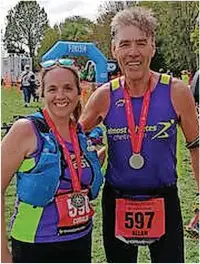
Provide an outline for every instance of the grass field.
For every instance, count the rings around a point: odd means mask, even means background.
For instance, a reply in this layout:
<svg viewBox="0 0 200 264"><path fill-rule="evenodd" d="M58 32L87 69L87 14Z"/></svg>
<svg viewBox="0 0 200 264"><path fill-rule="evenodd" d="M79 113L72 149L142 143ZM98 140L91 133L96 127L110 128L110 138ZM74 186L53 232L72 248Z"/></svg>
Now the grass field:
<svg viewBox="0 0 200 264"><path fill-rule="evenodd" d="M187 224L190 219L193 215L192 210L193 203L195 196L195 185L189 160L189 155L188 151L184 146L184 142L183 137L181 132L179 132L178 141L178 167L179 179L178 183L183 217L184 225ZM8 122L12 120L13 115L22 114L26 114L31 113L36 111L39 103L32 103L32 106L29 108L24 108L21 94L14 89L2 89L1 97L2 101L2 110L1 123ZM99 263L106 262L105 256L103 248L102 238L101 219L101 194L95 202L96 213L95 218L93 236L93 247L92 256L93 262ZM197 240L194 240L187 236L185 236L185 254L187 263L199 263L199 245ZM11 216L13 212L15 192L15 179L13 179L6 193L6 218L7 226ZM148 250L145 246L139 249L139 263L149 263L150 261Z"/></svg>

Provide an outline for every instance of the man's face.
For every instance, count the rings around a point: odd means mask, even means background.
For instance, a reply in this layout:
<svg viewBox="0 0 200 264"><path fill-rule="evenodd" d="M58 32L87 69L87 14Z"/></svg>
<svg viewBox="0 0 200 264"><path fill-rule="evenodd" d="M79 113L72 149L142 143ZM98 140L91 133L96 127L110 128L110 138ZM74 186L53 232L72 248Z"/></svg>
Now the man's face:
<svg viewBox="0 0 200 264"><path fill-rule="evenodd" d="M135 80L141 79L144 75L149 69L150 64L151 60L155 53L155 44L151 36L147 37L145 32L140 30L137 26L126 26L120 29L119 29L112 44L112 49L113 55L117 60L122 71L125 76Z"/></svg>

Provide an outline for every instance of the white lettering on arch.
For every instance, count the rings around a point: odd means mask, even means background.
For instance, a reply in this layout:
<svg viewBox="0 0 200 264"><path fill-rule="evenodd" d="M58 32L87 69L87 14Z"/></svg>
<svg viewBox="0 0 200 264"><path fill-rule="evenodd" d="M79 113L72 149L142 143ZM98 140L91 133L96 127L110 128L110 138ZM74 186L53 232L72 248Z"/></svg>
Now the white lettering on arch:
<svg viewBox="0 0 200 264"><path fill-rule="evenodd" d="M87 51L87 46L84 44L69 44L69 53L86 53Z"/></svg>

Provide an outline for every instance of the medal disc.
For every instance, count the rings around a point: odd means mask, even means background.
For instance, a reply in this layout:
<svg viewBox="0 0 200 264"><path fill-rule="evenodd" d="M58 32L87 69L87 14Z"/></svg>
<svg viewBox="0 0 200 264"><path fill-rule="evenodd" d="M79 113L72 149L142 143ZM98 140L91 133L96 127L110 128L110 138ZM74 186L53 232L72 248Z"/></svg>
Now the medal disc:
<svg viewBox="0 0 200 264"><path fill-rule="evenodd" d="M143 167L144 163L144 159L140 153L134 153L129 159L129 164L131 168L136 169L141 169Z"/></svg>
<svg viewBox="0 0 200 264"><path fill-rule="evenodd" d="M73 195L72 193L71 201L72 205L77 208L82 207L84 205L85 201L84 195L83 195L80 193L74 193Z"/></svg>

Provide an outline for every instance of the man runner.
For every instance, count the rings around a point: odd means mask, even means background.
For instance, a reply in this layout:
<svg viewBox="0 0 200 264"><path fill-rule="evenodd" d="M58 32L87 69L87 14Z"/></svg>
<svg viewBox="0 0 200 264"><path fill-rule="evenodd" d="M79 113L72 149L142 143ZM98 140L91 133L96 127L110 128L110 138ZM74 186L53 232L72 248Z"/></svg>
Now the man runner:
<svg viewBox="0 0 200 264"><path fill-rule="evenodd" d="M177 125L180 125L185 137L190 152L195 178L198 184L198 123L194 100L190 91L183 81L150 70L150 64L155 52L155 38L156 20L150 11L142 8L137 7L124 10L116 14L111 23L112 43L112 52L114 57L119 63L123 76L105 84L96 90L90 98L80 119L85 131L89 131L102 121L106 127L108 143L108 166L106 172L106 182L104 188L102 201L103 213L103 234L105 251L108 262L124 263L137 262L138 245L149 245L151 262L169 262L184 263L183 229L179 197L177 187L176 153L177 133Z"/></svg>

